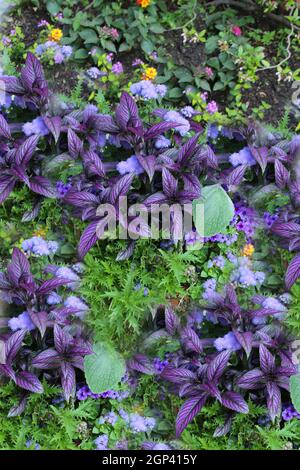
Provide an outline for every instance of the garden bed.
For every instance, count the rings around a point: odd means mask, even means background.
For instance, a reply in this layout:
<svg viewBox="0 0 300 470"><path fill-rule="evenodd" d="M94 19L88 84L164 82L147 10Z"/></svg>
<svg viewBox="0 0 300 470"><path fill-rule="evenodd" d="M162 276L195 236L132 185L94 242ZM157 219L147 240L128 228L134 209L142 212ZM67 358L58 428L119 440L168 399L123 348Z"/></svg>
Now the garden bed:
<svg viewBox="0 0 300 470"><path fill-rule="evenodd" d="M0 449L59 450L299 450L300 436L299 334L300 330L300 233L299 38L300 23L298 2L249 1L250 11L221 2L145 0L108 2L101 0L90 2L18 0L2 15L0 53L0 425Z"/></svg>

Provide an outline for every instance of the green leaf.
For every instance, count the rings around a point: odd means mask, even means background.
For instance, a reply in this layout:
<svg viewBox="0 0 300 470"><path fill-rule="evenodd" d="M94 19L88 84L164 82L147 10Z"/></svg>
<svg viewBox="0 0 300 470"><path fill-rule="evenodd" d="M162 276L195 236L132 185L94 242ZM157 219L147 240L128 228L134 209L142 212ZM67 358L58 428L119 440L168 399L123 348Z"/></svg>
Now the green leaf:
<svg viewBox="0 0 300 470"><path fill-rule="evenodd" d="M143 51L147 54L151 54L155 48L152 42L148 40L143 40L141 44L141 47Z"/></svg>
<svg viewBox="0 0 300 470"><path fill-rule="evenodd" d="M53 15L57 14L60 10L60 6L54 1L47 1L47 5L46 3L47 9L51 15Z"/></svg>
<svg viewBox="0 0 300 470"><path fill-rule="evenodd" d="M86 49L80 48L82 49L79 49L75 52L74 57L76 59L84 59L88 57L88 51Z"/></svg>
<svg viewBox="0 0 300 470"><path fill-rule="evenodd" d="M296 375L295 375L290 378L290 385L291 397L293 405L299 414L300 412L300 374Z"/></svg>
<svg viewBox="0 0 300 470"><path fill-rule="evenodd" d="M175 87L170 90L168 94L169 98L180 98L182 95L182 91L179 87Z"/></svg>
<svg viewBox="0 0 300 470"><path fill-rule="evenodd" d="M213 89L213 91L223 90L225 87L225 86L222 82L218 81L214 84Z"/></svg>
<svg viewBox="0 0 300 470"><path fill-rule="evenodd" d="M197 76L195 80L197 86L202 89L210 92L211 90L211 89L210 85L208 81L203 79L199 79Z"/></svg>
<svg viewBox="0 0 300 470"><path fill-rule="evenodd" d="M108 390L119 388L119 383L124 375L126 369L124 360L120 354L109 345L102 343L98 343L93 346L94 353L85 357L84 362L84 370L87 383L93 393L102 393Z"/></svg>
<svg viewBox="0 0 300 470"><path fill-rule="evenodd" d="M219 37L217 36L212 36L208 38L205 44L205 49L207 54L212 54L218 47L218 43Z"/></svg>
<svg viewBox="0 0 300 470"><path fill-rule="evenodd" d="M234 216L234 205L224 189L220 185L216 184L216 185L207 186L202 189L202 198L193 201L193 217L196 228L200 235L206 237L210 237L225 230Z"/></svg>
<svg viewBox="0 0 300 470"><path fill-rule="evenodd" d="M79 34L82 39L84 39L85 43L89 44L96 44L100 41L99 40L97 33L92 29L86 28L87 29L83 29Z"/></svg>
<svg viewBox="0 0 300 470"><path fill-rule="evenodd" d="M150 31L156 34L160 34L164 32L164 28L159 24L156 23L150 26Z"/></svg>

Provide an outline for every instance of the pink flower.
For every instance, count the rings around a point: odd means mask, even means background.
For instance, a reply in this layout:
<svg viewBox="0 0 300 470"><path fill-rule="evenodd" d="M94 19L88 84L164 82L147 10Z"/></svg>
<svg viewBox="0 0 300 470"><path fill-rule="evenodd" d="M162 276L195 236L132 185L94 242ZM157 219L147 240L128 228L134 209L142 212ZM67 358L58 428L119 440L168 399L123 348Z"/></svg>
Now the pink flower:
<svg viewBox="0 0 300 470"><path fill-rule="evenodd" d="M242 35L242 31L240 27L235 25L234 25L231 27L231 31L235 36L240 37Z"/></svg>
<svg viewBox="0 0 300 470"><path fill-rule="evenodd" d="M208 103L206 108L207 112L211 114L216 114L214 113L218 112L218 106L216 102L214 101L212 101Z"/></svg>
<svg viewBox="0 0 300 470"><path fill-rule="evenodd" d="M204 70L206 75L208 78L212 78L213 76L213 69L212 71L211 67L206 66Z"/></svg>

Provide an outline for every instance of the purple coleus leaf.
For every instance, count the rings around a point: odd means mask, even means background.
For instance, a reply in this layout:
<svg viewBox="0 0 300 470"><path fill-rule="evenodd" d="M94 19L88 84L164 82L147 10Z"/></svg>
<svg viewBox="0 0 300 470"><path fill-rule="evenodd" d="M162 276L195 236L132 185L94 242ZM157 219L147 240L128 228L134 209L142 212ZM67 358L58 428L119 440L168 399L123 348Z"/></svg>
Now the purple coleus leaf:
<svg viewBox="0 0 300 470"><path fill-rule="evenodd" d="M62 120L60 116L48 117L50 116L43 116L43 120L46 126L49 130L53 136L54 138L55 143L57 143L60 136L62 125Z"/></svg>
<svg viewBox="0 0 300 470"><path fill-rule="evenodd" d="M78 255L80 259L83 259L84 257L87 253L96 243L99 239L97 234L99 225L99 220L97 220L88 225L83 232L79 241L78 250Z"/></svg>
<svg viewBox="0 0 300 470"><path fill-rule="evenodd" d="M209 381L218 381L219 379L222 375L227 366L230 357L232 353L232 351L227 351L225 350L216 356L210 363L207 370L207 376Z"/></svg>
<svg viewBox="0 0 300 470"><path fill-rule="evenodd" d="M248 165L239 165L226 177L225 182L227 184L229 191L233 191L236 187L240 185L243 180L246 171L248 167Z"/></svg>
<svg viewBox="0 0 300 470"><path fill-rule="evenodd" d="M247 332L242 332L235 330L233 330L236 338L241 345L245 352L246 352L247 358L249 358L252 348L253 342L253 333L249 331Z"/></svg>
<svg viewBox="0 0 300 470"><path fill-rule="evenodd" d="M205 403L207 399L207 395L203 394L195 397L192 397L185 401L181 407L177 416L176 423L176 437L179 438L182 433L189 423L199 414Z"/></svg>
<svg viewBox="0 0 300 470"><path fill-rule="evenodd" d="M43 393L43 387L41 383L38 378L34 375L30 373L25 371L20 372L16 374L16 379L15 381L18 386L24 389L34 393Z"/></svg>
<svg viewBox="0 0 300 470"><path fill-rule="evenodd" d="M149 375L153 375L155 371L153 366L150 360L144 355L140 354L136 354L133 359L132 359L127 362L127 366L129 370L132 370L140 372Z"/></svg>
<svg viewBox="0 0 300 470"><path fill-rule="evenodd" d="M44 335L47 327L48 321L48 313L45 311L38 312L34 312L28 309L28 313L33 324L37 327L40 332L42 339Z"/></svg>
<svg viewBox="0 0 300 470"><path fill-rule="evenodd" d="M277 185L280 189L284 189L288 184L289 183L290 175L289 171L286 168L279 160L275 160L275 180Z"/></svg>
<svg viewBox="0 0 300 470"><path fill-rule="evenodd" d="M257 147L249 146L250 150L254 158L257 162L261 168L263 174L265 171L267 166L268 160L268 154L269 152L267 147L255 148Z"/></svg>
<svg viewBox="0 0 300 470"><path fill-rule="evenodd" d="M130 173L126 174L119 179L111 188L110 193L110 202L113 204L117 203L117 202L121 196L125 196L128 192L131 186L134 176L134 174Z"/></svg>
<svg viewBox="0 0 300 470"><path fill-rule="evenodd" d="M156 157L153 155L151 155L144 157L140 155L137 155L137 158L141 166L146 172L149 178L150 182L152 181L155 172L156 162Z"/></svg>
<svg viewBox="0 0 300 470"><path fill-rule="evenodd" d="M198 336L196 332L193 329L189 327L185 327L181 332L181 339L184 345L187 350L199 353L199 354L203 351L203 347L201 341Z"/></svg>
<svg viewBox="0 0 300 470"><path fill-rule="evenodd" d="M18 286L21 279L25 279L31 276L30 269L30 265L28 260L23 252L19 248L14 248L13 250L11 263L7 266L7 272L10 282L16 286Z"/></svg>
<svg viewBox="0 0 300 470"><path fill-rule="evenodd" d="M142 124L139 118L137 105L134 99L127 93L123 92L120 99L120 103L116 109L115 119L117 123L121 130L126 131L130 128L142 128Z"/></svg>
<svg viewBox="0 0 300 470"><path fill-rule="evenodd" d="M75 132L70 128L69 127L67 136L68 138L68 148L70 156L75 159L79 157L81 154L83 150L83 143L79 138Z"/></svg>
<svg viewBox="0 0 300 470"><path fill-rule="evenodd" d="M178 183L178 182L170 172L170 171L165 168L163 168L162 175L162 179L163 191L167 198L171 198L175 197L177 193Z"/></svg>
<svg viewBox="0 0 300 470"><path fill-rule="evenodd" d="M191 138L183 145L178 154L176 161L182 166L186 165L187 161L194 155L199 137L199 134L196 134L195 136Z"/></svg>
<svg viewBox="0 0 300 470"><path fill-rule="evenodd" d="M104 166L99 156L94 152L90 150L85 152L84 151L83 158L84 164L87 170L93 175L104 177L105 175L105 171Z"/></svg>
<svg viewBox="0 0 300 470"><path fill-rule="evenodd" d="M231 391L232 392L227 392L222 395L222 405L226 407L227 408L240 413L245 413L246 415L249 411L248 405L247 404L241 395L235 392Z"/></svg>
<svg viewBox="0 0 300 470"><path fill-rule="evenodd" d="M291 289L291 288L300 277L300 253L298 253L292 260L289 265L287 271L285 275L285 284L287 289Z"/></svg>
<svg viewBox="0 0 300 470"><path fill-rule="evenodd" d="M11 138L11 134L9 126L6 120L2 114L0 114L0 136L5 137L3 138L9 139Z"/></svg>
<svg viewBox="0 0 300 470"><path fill-rule="evenodd" d="M17 165L25 165L29 162L32 157L34 153L40 137L39 135L33 135L29 137L17 148L15 156L15 161Z"/></svg>
<svg viewBox="0 0 300 470"><path fill-rule="evenodd" d="M179 319L172 308L170 306L166 306L165 309L165 326L167 331L170 335L174 335L177 331L180 325L180 323Z"/></svg>
<svg viewBox="0 0 300 470"><path fill-rule="evenodd" d="M45 197L54 198L58 195L55 189L51 183L47 178L40 176L35 176L30 179L30 182L29 186L31 190L38 194L45 196Z"/></svg>
<svg viewBox="0 0 300 470"><path fill-rule="evenodd" d="M144 135L144 140L146 141L152 139L173 128L177 128L178 124L174 122L165 122L165 121L156 124L146 131Z"/></svg>

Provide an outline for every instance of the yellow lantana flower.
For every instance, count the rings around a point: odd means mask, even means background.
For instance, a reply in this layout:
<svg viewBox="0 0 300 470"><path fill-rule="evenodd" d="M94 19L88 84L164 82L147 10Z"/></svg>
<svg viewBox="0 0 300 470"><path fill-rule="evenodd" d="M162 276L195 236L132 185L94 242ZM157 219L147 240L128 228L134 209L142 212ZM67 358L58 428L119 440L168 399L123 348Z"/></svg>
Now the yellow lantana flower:
<svg viewBox="0 0 300 470"><path fill-rule="evenodd" d="M137 4L143 8L147 8L151 3L151 0L137 0Z"/></svg>
<svg viewBox="0 0 300 470"><path fill-rule="evenodd" d="M61 29L57 28L56 28L52 30L51 31L49 35L49 40L56 41L54 42L59 42L63 36L63 33Z"/></svg>
<svg viewBox="0 0 300 470"><path fill-rule="evenodd" d="M147 67L149 68L146 68L144 73L142 77L143 80L154 80L156 78L157 74L157 72L156 68L152 67Z"/></svg>
<svg viewBox="0 0 300 470"><path fill-rule="evenodd" d="M246 244L243 248L242 252L242 256L251 257L253 254L255 250L253 245L251 244Z"/></svg>
<svg viewBox="0 0 300 470"><path fill-rule="evenodd" d="M46 237L47 230L42 228L40 228L36 230L33 234L33 236L44 238Z"/></svg>

